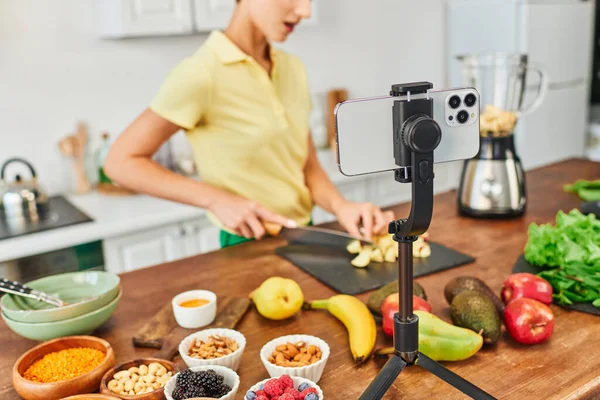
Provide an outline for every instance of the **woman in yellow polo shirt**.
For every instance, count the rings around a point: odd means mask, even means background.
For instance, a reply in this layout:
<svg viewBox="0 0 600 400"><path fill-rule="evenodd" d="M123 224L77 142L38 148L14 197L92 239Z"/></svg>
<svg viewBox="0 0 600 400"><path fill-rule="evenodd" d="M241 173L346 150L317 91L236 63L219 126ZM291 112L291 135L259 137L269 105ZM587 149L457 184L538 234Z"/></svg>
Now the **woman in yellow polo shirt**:
<svg viewBox="0 0 600 400"><path fill-rule="evenodd" d="M214 31L196 53L180 62L169 74L152 103L118 138L107 156L105 170L109 177L119 184L137 191L206 209L211 219L222 228L221 245L226 246L266 235L263 223L271 222L291 227L310 223L314 203L335 215L342 226L351 234L368 238L374 233L384 231L393 216L370 203L356 203L345 200L331 182L319 163L309 130L310 95L303 63L294 56L273 48L269 42L283 42L302 19L310 17L311 7L310 0L240 0L237 4L229 25L224 32ZM153 161L152 157L162 144L180 129L185 129L202 182L173 173Z"/></svg>

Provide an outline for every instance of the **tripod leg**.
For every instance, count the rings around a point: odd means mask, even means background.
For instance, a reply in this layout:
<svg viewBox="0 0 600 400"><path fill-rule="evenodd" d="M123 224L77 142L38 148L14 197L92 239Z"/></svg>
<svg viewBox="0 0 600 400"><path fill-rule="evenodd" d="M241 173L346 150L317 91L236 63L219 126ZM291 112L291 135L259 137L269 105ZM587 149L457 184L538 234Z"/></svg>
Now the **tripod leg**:
<svg viewBox="0 0 600 400"><path fill-rule="evenodd" d="M407 365L407 363L400 357L394 354L387 362L359 399L362 400L380 400L398 376Z"/></svg>
<svg viewBox="0 0 600 400"><path fill-rule="evenodd" d="M481 389L466 380L425 355L419 352L416 364L420 366L472 398L478 400L496 400L495 398Z"/></svg>

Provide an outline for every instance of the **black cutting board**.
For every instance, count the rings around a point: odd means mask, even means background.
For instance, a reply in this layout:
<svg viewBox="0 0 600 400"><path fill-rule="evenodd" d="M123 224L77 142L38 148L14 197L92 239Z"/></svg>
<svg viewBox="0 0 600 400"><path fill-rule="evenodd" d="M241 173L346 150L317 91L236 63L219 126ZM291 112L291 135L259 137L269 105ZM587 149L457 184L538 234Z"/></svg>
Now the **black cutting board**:
<svg viewBox="0 0 600 400"><path fill-rule="evenodd" d="M291 243L289 245L276 249L276 253L294 264L328 286L340 293L354 295L376 289L398 278L398 268L397 263L383 263L371 262L367 268L356 268L349 263L356 255L350 254L343 248L321 246L313 244ZM431 247L431 256L427 258L414 258L414 278L473 262L474 258L465 254L458 252L436 243L429 242Z"/></svg>
<svg viewBox="0 0 600 400"><path fill-rule="evenodd" d="M591 302L585 303L575 303L571 305L566 305L560 304L553 300L553 303L561 307L575 310L595 315L600 315L600 309L592 305ZM541 268L536 266L532 265L526 261L522 254L517 260L514 267L512 272L515 273L523 272L535 274L541 272Z"/></svg>

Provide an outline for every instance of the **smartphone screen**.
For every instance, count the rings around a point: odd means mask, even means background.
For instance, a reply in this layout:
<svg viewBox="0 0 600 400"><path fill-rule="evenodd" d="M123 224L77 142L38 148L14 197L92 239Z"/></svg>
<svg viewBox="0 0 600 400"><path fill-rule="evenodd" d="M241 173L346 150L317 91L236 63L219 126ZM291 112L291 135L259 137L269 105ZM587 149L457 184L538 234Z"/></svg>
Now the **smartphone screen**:
<svg viewBox="0 0 600 400"><path fill-rule="evenodd" d="M395 163L393 145L393 128L392 109L394 101L407 100L406 96L383 96L349 100L338 104L335 110L337 154L338 168L343 175L352 176L393 170L399 168ZM440 163L471 158L475 156L479 149L479 119L480 109L478 92L472 88L456 88L429 92L429 96L433 101L434 119L440 126L442 133L441 141L434 153L434 163ZM411 95L411 99L425 98L428 94Z"/></svg>

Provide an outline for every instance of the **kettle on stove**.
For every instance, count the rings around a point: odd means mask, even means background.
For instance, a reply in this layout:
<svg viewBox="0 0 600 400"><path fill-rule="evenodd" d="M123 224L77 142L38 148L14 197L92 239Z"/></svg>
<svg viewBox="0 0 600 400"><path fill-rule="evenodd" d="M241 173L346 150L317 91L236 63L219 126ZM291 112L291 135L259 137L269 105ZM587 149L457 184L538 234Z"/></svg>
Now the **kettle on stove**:
<svg viewBox="0 0 600 400"><path fill-rule="evenodd" d="M516 217L524 214L526 207L526 189L524 172L514 144L514 129L518 118L535 110L541 103L546 94L547 86L546 73L541 69L528 65L528 55L521 53L464 54L457 57L462 67L462 82L464 86L476 88L480 94L480 149L475 158L464 161L458 192L458 206L460 214L475 217Z"/></svg>
<svg viewBox="0 0 600 400"><path fill-rule="evenodd" d="M19 158L12 158L4 162L0 170L0 219L18 218L37 219L48 210L48 196L38 183L35 169L30 163L23 159ZM11 181L6 175L7 166L14 163L21 163L28 167L31 176L29 180L25 180L17 173Z"/></svg>

